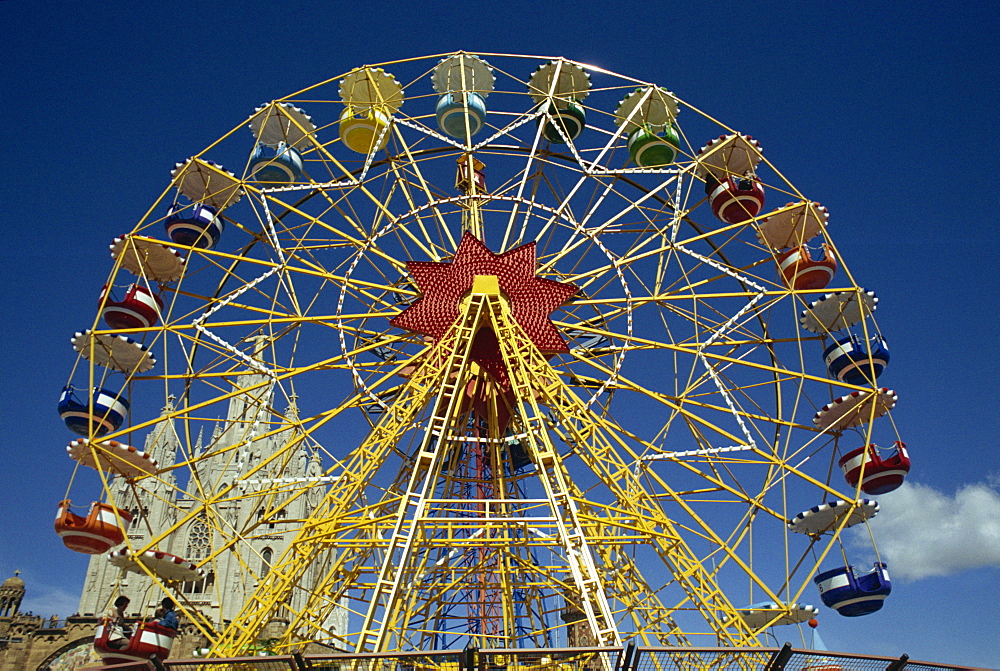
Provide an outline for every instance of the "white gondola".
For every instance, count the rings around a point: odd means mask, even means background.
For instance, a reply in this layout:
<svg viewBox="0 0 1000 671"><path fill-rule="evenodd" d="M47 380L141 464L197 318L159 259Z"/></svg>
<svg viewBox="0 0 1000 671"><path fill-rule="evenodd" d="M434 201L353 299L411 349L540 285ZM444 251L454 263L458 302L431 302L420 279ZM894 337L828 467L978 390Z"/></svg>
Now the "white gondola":
<svg viewBox="0 0 1000 671"><path fill-rule="evenodd" d="M116 567L142 575L151 572L163 580L170 582L196 581L205 577L205 573L193 563L182 558L168 553L150 550L134 554L128 547L108 554L108 561Z"/></svg>
<svg viewBox="0 0 1000 671"><path fill-rule="evenodd" d="M135 275L154 282L164 283L176 281L182 276L186 262L180 253L162 243L128 235L124 235L114 239L110 246L111 255L114 260L120 262L121 267Z"/></svg>
<svg viewBox="0 0 1000 671"><path fill-rule="evenodd" d="M879 506L876 501L868 499L860 499L856 505L842 500L833 501L821 504L799 513L787 524L790 531L807 535L817 535L833 529L843 523L845 528L859 524L875 516L879 510ZM846 522L842 519L848 515Z"/></svg>
<svg viewBox="0 0 1000 671"><path fill-rule="evenodd" d="M740 616L749 628L756 629L766 626L774 626L803 623L819 614L818 608L812 605L795 603L791 604L779 604L773 601L768 601L755 604L738 610Z"/></svg>
<svg viewBox="0 0 1000 671"><path fill-rule="evenodd" d="M784 249L802 245L822 232L828 224L829 213L825 207L815 202L802 201L794 203L790 203L770 213L761 220L757 236L760 243L776 250Z"/></svg>
<svg viewBox="0 0 1000 671"><path fill-rule="evenodd" d="M147 346L125 335L95 334L90 329L76 332L71 339L71 344L74 350L88 360L98 365L125 373L143 373L153 368L157 362Z"/></svg>
<svg viewBox="0 0 1000 671"><path fill-rule="evenodd" d="M67 447L68 456L82 465L118 475L131 479L156 473L159 468L158 462L147 453L138 450L134 447L114 440L92 442L85 438L72 441Z"/></svg>
<svg viewBox="0 0 1000 671"><path fill-rule="evenodd" d="M859 391L840 397L825 405L814 415L813 422L816 427L823 431L831 431L836 432L849 428L862 425L882 416L896 406L897 396L895 392L885 387L874 391Z"/></svg>
<svg viewBox="0 0 1000 671"><path fill-rule="evenodd" d="M842 292L830 293L808 304L801 314L799 322L803 328L814 333L825 334L846 329L858 323L876 309L878 301L874 291L862 290L858 293L852 292Z"/></svg>
<svg viewBox="0 0 1000 671"><path fill-rule="evenodd" d="M203 203L219 211L239 201L243 195L242 182L230 171L215 162L198 158L191 158L181 163L177 163L171 173L179 192L193 202Z"/></svg>

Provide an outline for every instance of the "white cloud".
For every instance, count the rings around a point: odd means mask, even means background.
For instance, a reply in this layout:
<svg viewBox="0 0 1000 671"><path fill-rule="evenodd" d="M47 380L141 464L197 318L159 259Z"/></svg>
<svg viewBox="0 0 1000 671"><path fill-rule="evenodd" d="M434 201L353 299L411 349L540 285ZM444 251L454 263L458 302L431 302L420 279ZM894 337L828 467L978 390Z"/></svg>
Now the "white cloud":
<svg viewBox="0 0 1000 671"><path fill-rule="evenodd" d="M980 567L1000 567L1000 490L985 484L972 484L960 488L953 497L925 485L905 483L897 490L879 498L880 512L870 523L880 555L887 562L891 577L913 580L934 576L942 576ZM853 545L870 545L870 537L862 527L854 532Z"/></svg>

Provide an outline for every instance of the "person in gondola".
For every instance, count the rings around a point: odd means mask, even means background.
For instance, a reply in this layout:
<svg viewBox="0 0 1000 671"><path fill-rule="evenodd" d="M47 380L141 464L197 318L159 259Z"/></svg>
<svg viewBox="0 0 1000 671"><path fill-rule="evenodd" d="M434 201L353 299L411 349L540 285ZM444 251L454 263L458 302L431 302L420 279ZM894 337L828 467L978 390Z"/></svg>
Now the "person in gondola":
<svg viewBox="0 0 1000 671"><path fill-rule="evenodd" d="M746 170L738 183L738 189L741 191L750 191L753 189L754 181L756 177L753 170Z"/></svg>
<svg viewBox="0 0 1000 671"><path fill-rule="evenodd" d="M158 625L175 630L178 630L179 622L175 609L174 603L168 596L162 599L160 608L156 612Z"/></svg>
<svg viewBox="0 0 1000 671"><path fill-rule="evenodd" d="M709 172L706 172L705 177L705 193L710 196L715 189L720 183L713 173Z"/></svg>
<svg viewBox="0 0 1000 671"><path fill-rule="evenodd" d="M125 620L125 612L131 600L125 596L119 596L113 603L106 615L107 621L106 625L109 629L108 641L107 646L118 649L124 648L128 643L132 633L131 628Z"/></svg>

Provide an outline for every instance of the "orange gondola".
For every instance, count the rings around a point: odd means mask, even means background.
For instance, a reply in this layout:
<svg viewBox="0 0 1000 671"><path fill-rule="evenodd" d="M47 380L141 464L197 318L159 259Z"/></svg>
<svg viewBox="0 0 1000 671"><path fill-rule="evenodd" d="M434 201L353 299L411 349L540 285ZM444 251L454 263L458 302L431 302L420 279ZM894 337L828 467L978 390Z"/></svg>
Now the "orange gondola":
<svg viewBox="0 0 1000 671"><path fill-rule="evenodd" d="M837 271L837 262L832 249L827 243L822 244L822 255L817 259L813 259L807 246L800 245L779 254L776 259L782 277L789 288L796 290L812 290L816 291L826 288Z"/></svg>
<svg viewBox="0 0 1000 671"><path fill-rule="evenodd" d="M74 514L71 510L71 500L60 501L54 526L56 531L68 549L87 554L101 554L122 543L132 520L132 514L127 511L115 508L107 504L95 502L86 518Z"/></svg>

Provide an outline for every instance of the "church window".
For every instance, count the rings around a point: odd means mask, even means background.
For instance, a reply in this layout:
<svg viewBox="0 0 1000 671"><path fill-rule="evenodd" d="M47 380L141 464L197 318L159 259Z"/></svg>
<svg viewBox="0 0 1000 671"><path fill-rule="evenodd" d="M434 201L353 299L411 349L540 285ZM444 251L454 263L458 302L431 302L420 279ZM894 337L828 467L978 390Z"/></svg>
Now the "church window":
<svg viewBox="0 0 1000 671"><path fill-rule="evenodd" d="M200 560L207 557L211 548L211 539L209 527L207 522L202 516L193 521L189 530L188 537L187 551L185 558L196 563Z"/></svg>
<svg viewBox="0 0 1000 671"><path fill-rule="evenodd" d="M210 592L214 586L215 580L215 576L214 571L210 571L205 577L197 581L188 581L184 583L181 588L181 592L188 594L198 594Z"/></svg>
<svg viewBox="0 0 1000 671"><path fill-rule="evenodd" d="M262 551L261 556L262 559L260 576L262 580L270 571L273 554L272 548L266 548Z"/></svg>
<svg viewBox="0 0 1000 671"><path fill-rule="evenodd" d="M272 517L272 521L268 525L270 529L275 529L275 520L284 520L287 516L287 510L283 509L282 510L276 511Z"/></svg>
<svg viewBox="0 0 1000 671"><path fill-rule="evenodd" d="M208 524L204 517L200 517L191 522L188 532L188 538L185 558L197 564L209 555L211 548L211 536ZM180 591L191 594L199 594L209 589L214 583L214 572L211 572L202 580L185 582Z"/></svg>

